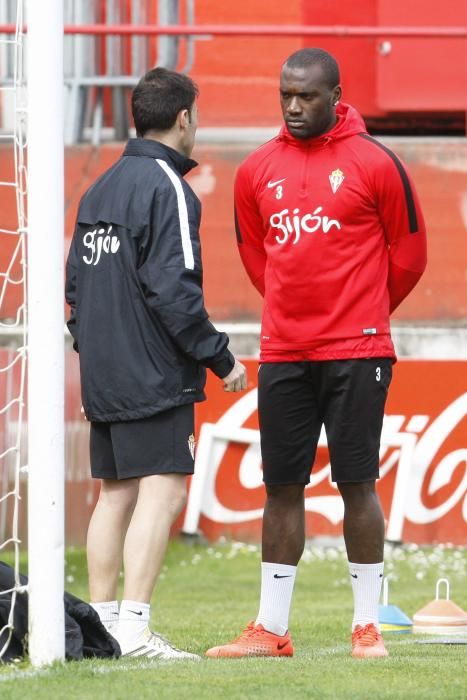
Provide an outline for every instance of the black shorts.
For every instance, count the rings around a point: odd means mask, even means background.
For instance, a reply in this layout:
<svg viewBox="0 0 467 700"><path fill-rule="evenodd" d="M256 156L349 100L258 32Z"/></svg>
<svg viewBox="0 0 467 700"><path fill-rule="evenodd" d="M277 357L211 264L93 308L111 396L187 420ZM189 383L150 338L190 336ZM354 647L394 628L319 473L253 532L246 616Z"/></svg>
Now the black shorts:
<svg viewBox="0 0 467 700"><path fill-rule="evenodd" d="M191 475L194 471L194 403L173 408L143 419L110 423L91 423L90 438L90 451L91 471L93 478L112 479L122 479L135 478L157 474L182 473Z"/></svg>
<svg viewBox="0 0 467 700"><path fill-rule="evenodd" d="M387 358L277 363L265 363L260 366L258 382L258 402L264 482L271 485L278 484L309 483L321 427L325 426L330 456L332 480L336 482L363 482L377 479L379 475L379 449L385 402L392 375L392 360Z"/></svg>

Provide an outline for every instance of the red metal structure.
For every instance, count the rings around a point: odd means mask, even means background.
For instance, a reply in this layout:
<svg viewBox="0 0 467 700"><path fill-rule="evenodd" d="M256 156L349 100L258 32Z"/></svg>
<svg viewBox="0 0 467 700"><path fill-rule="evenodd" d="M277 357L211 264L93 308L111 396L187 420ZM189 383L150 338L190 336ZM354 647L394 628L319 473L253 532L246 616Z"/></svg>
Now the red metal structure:
<svg viewBox="0 0 467 700"><path fill-rule="evenodd" d="M401 134L465 134L467 102L467 3L463 0L441 3L437 0L412 0L408 3L397 0L341 0L332 4L327 0L290 0L285 4L276 0L241 0L230 4L209 0L196 3L196 24L190 25L181 23L169 26L160 26L154 4L144 26L128 24L132 5L141 0L126 0L127 11L121 15L123 23L116 25L106 14L106 2L102 0L99 23L92 25L68 25L64 33L96 36L103 57L106 43L111 36L121 36L123 52L129 57L131 35L148 37L150 59L155 60L157 38L161 35L197 38L194 64L190 73L200 85L204 125L226 125L265 126L277 124L277 78L281 63L288 54L306 45L318 44L335 55L341 68L345 99L359 108L373 132ZM0 34L13 31L13 27L0 26ZM182 66L185 47L181 40L180 61ZM251 90L254 86L256 96L251 100Z"/></svg>
<svg viewBox="0 0 467 700"><path fill-rule="evenodd" d="M234 37L249 36L289 36L306 37L310 36L353 37L403 37L436 38L440 37L467 38L467 28L455 26L438 27L422 26L411 27L399 26L384 26L376 27L339 25L329 26L275 25L266 24L252 25L232 25L218 24L188 25L150 25L138 26L131 24L94 24L92 25L65 25L63 34L104 36L111 35L120 35L124 36L143 35L210 36L230 36ZM0 34L15 34L15 26L11 24L0 25ZM23 30L27 33L27 27Z"/></svg>

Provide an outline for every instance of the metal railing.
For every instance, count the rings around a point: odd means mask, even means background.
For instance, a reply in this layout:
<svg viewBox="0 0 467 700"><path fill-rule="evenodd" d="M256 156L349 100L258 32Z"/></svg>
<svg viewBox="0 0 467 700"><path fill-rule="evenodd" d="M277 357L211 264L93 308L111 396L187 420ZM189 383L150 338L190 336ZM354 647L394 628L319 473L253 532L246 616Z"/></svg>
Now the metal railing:
<svg viewBox="0 0 467 700"><path fill-rule="evenodd" d="M133 0L130 4L124 0L64 0L65 36L65 84L67 91L65 118L65 143L69 145L83 140L85 129L90 127L92 144L96 145L100 142L104 120L104 89L111 89L111 101L106 105L110 112L115 140L124 140L129 134L128 92L153 64L188 72L194 63L194 41L199 38L210 39L217 37L307 37L371 38L379 39L379 52L386 54L392 50L391 40L404 38L419 39L467 39L467 26L350 26L336 25L322 26L282 25L194 24L194 0L185 0L183 7L186 24L181 24L181 0ZM0 36L13 33L15 28L12 22L15 0L5 0L0 11ZM0 58L0 85L11 78L11 61L5 48ZM183 37L185 44L185 65L179 68L180 42Z"/></svg>
<svg viewBox="0 0 467 700"><path fill-rule="evenodd" d="M157 24L149 25L117 24L99 24L79 25L67 24L64 28L64 34L83 35L160 35L189 37L190 36L230 36L234 37L247 36L292 36L305 37L312 36L329 37L333 36L347 38L363 37L370 38L386 37L393 38L467 38L467 27L453 26L442 27L430 26L405 27L401 26L373 26L323 25L319 26L303 25L243 25L205 24L201 25L193 24ZM14 25L0 25L0 33L13 33ZM174 4L179 0L171 0Z"/></svg>
<svg viewBox="0 0 467 700"><path fill-rule="evenodd" d="M91 127L91 140L93 144L99 143L104 119L104 89L111 89L111 98L107 108L111 111L115 139L120 140L127 138L129 129L128 108L128 92L152 65L159 65L173 69L178 67L180 51L180 38L178 34L169 32L150 35L138 31L144 26L151 26L150 21L158 20L162 25L178 25L181 14L181 0L134 0L130 3L125 0L64 0L64 17L66 25L64 51L64 83L66 88L65 141L67 145L82 141L85 128ZM0 36L7 36L13 33L15 28L13 21L16 10L16 0L3 0L0 6ZM0 55L0 85L9 85L12 80L12 53L6 46ZM185 64L180 70L187 72L191 69L194 58L194 37L186 35L184 40L186 57ZM184 0L183 9L187 28L194 20L194 0ZM3 105L3 128L10 122L8 105ZM94 32L89 29L98 26L111 31ZM128 31L122 33L111 30L116 27L126 27ZM27 33L27 15L24 28Z"/></svg>

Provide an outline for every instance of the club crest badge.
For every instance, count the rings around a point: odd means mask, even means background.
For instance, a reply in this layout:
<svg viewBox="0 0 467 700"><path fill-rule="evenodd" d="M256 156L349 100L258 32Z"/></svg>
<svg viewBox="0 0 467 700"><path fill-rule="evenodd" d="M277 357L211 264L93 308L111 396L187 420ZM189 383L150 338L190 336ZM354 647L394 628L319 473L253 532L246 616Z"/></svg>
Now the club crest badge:
<svg viewBox="0 0 467 700"><path fill-rule="evenodd" d="M335 194L344 180L344 174L340 169L336 169L329 175L329 179L333 193Z"/></svg>
<svg viewBox="0 0 467 700"><path fill-rule="evenodd" d="M188 447L193 460L195 459L195 439L194 434L191 434L188 439Z"/></svg>

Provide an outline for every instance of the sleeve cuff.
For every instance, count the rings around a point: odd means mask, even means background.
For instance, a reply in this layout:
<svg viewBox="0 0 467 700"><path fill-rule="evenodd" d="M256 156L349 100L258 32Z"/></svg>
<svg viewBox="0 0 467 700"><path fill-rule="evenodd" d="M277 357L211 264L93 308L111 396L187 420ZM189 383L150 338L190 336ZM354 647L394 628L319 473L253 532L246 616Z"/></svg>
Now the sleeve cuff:
<svg viewBox="0 0 467 700"><path fill-rule="evenodd" d="M231 352L227 350L220 359L213 361L208 365L209 369L213 371L218 377L222 379L228 375L231 371L235 363L235 359Z"/></svg>

